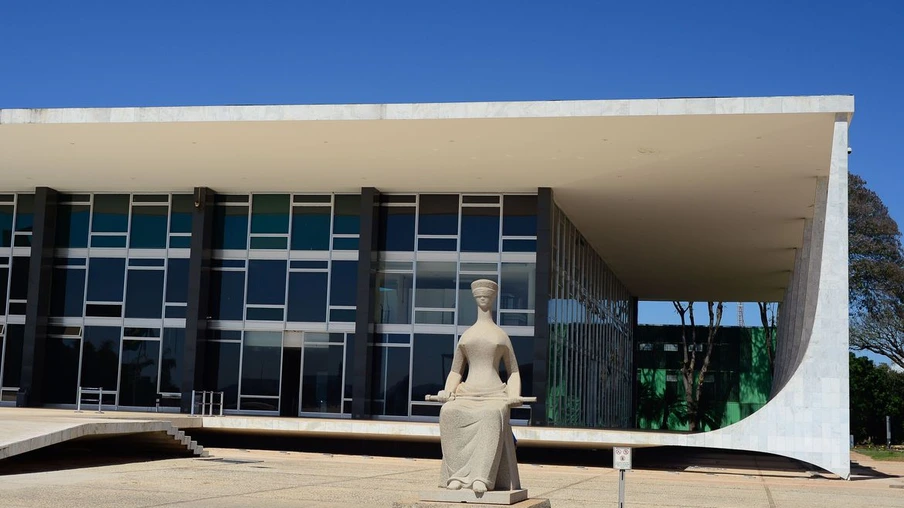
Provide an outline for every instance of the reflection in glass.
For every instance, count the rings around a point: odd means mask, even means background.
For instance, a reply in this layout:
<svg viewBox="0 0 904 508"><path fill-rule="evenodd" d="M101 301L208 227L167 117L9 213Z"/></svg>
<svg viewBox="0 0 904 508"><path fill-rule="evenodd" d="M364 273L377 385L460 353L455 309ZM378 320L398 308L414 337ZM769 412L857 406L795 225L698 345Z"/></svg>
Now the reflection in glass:
<svg viewBox="0 0 904 508"><path fill-rule="evenodd" d="M333 233L338 234L358 234L360 229L360 213L361 199L360 195L335 195L334 214Z"/></svg>
<svg viewBox="0 0 904 508"><path fill-rule="evenodd" d="M247 304L260 304L283 305L285 301L285 292L287 261L283 260L249 260L248 265Z"/></svg>
<svg viewBox="0 0 904 508"><path fill-rule="evenodd" d="M244 331L242 366L242 395L252 395L275 396L279 395L279 386L281 358L282 332L258 331Z"/></svg>
<svg viewBox="0 0 904 508"><path fill-rule="evenodd" d="M185 258L169 258L167 262L166 293L166 302L175 303L183 303L187 302L188 279L189 259Z"/></svg>
<svg viewBox="0 0 904 508"><path fill-rule="evenodd" d="M84 248L88 246L88 240L90 216L90 205L59 205L58 209L56 235L56 246L59 248Z"/></svg>
<svg viewBox="0 0 904 508"><path fill-rule="evenodd" d="M172 201L170 215L170 233L191 233L192 227L192 217L194 206L194 196L189 194L178 194L172 196Z"/></svg>
<svg viewBox="0 0 904 508"><path fill-rule="evenodd" d="M372 384L374 396L373 414L378 415L407 416L409 403L409 367L410 349L406 347L392 347L378 346L373 348L374 360L374 366Z"/></svg>
<svg viewBox="0 0 904 508"><path fill-rule="evenodd" d="M214 206L213 233L213 249L236 249L243 250L248 248L248 206Z"/></svg>
<svg viewBox="0 0 904 508"><path fill-rule="evenodd" d="M130 197L126 194L96 194L94 197L94 202L92 224L92 232L115 232L126 233L128 228L129 208Z"/></svg>
<svg viewBox="0 0 904 508"><path fill-rule="evenodd" d="M500 291L500 309L516 309L533 310L535 306L535 289L536 267L534 263L502 263Z"/></svg>
<svg viewBox="0 0 904 508"><path fill-rule="evenodd" d="M254 194L252 197L252 208L251 233L272 234L285 234L289 232L289 194Z"/></svg>
<svg viewBox="0 0 904 508"><path fill-rule="evenodd" d="M465 252L499 252L499 241L500 211L498 207L462 207L461 243L460 251Z"/></svg>
<svg viewBox="0 0 904 508"><path fill-rule="evenodd" d="M125 318L161 318L162 312L164 281L164 270L128 270L127 292L125 304Z"/></svg>
<svg viewBox="0 0 904 508"><path fill-rule="evenodd" d="M51 315L58 317L79 317L83 316L83 310L86 270L82 268L55 268L53 276L53 289L51 293Z"/></svg>
<svg viewBox="0 0 904 508"><path fill-rule="evenodd" d="M121 368L119 394L119 405L126 406L151 407L155 405L157 389L158 361L160 350L160 342L153 340L124 340L122 346Z"/></svg>
<svg viewBox="0 0 904 508"><path fill-rule="evenodd" d="M380 271L376 275L375 284L376 290L375 315L375 324L410 324L412 319L413 273L388 273Z"/></svg>
<svg viewBox="0 0 904 508"><path fill-rule="evenodd" d="M330 305L339 306L354 306L356 302L357 276L357 261L333 261L331 268L330 291Z"/></svg>
<svg viewBox="0 0 904 508"><path fill-rule="evenodd" d="M291 250L315 250L324 251L329 250L330 234L331 210L330 206L294 206L292 212Z"/></svg>
<svg viewBox="0 0 904 508"><path fill-rule="evenodd" d="M120 327L85 326L84 331L80 387L102 388L104 390L115 390L117 385L117 378L119 363L119 346L121 331Z"/></svg>
<svg viewBox="0 0 904 508"><path fill-rule="evenodd" d="M76 402L78 381L79 351L81 341L77 339L65 339L53 337L47 337L45 344L44 395L45 402L49 404L72 404Z"/></svg>
<svg viewBox="0 0 904 508"><path fill-rule="evenodd" d="M14 214L14 207L11 205L0 205L0 247L12 247L12 238Z"/></svg>
<svg viewBox="0 0 904 508"><path fill-rule="evenodd" d="M378 229L380 233L378 241L378 251L398 251L409 252L414 251L415 231L415 207L384 207L380 207L379 224Z"/></svg>
<svg viewBox="0 0 904 508"><path fill-rule="evenodd" d="M185 332L184 328L166 328L163 333L162 342L160 392L181 393L181 376L183 360L183 352L185 337Z"/></svg>
<svg viewBox="0 0 904 508"><path fill-rule="evenodd" d="M24 325L14 324L6 325L5 349L3 352L3 373L2 386L7 387L19 387L21 380L22 359L24 344Z"/></svg>
<svg viewBox="0 0 904 508"><path fill-rule="evenodd" d="M226 271L212 270L210 276L210 293L209 309L210 319L217 320L243 320L244 300L245 285L244 280L245 275L244 271Z"/></svg>
<svg viewBox="0 0 904 508"><path fill-rule="evenodd" d="M443 389L445 382L445 375L450 371L454 349L454 335L415 334L413 340L412 377L411 400L415 402L424 401L426 395L434 394Z"/></svg>
<svg viewBox="0 0 904 508"><path fill-rule="evenodd" d="M342 343L343 334L329 334L336 337L322 337L328 334L306 333L303 354L302 379L302 412L341 413L343 363L344 359Z"/></svg>
<svg viewBox="0 0 904 508"><path fill-rule="evenodd" d="M161 249L166 247L168 216L167 218L168 207L164 206L139 206L137 205L132 208L129 248L157 249Z"/></svg>
<svg viewBox="0 0 904 508"><path fill-rule="evenodd" d="M415 306L419 308L433 308L454 309L456 305L456 282L457 262L429 262L419 261L417 265L417 275L415 297Z"/></svg>
<svg viewBox="0 0 904 508"><path fill-rule="evenodd" d="M124 285L125 269L125 258L89 258L87 300L98 302L102 301L117 302L122 302Z"/></svg>
<svg viewBox="0 0 904 508"><path fill-rule="evenodd" d="M205 346L204 381L204 390L224 392L224 409L236 409L238 396L239 366L239 361L241 350L241 344L237 342L220 342L208 341Z"/></svg>
<svg viewBox="0 0 904 508"><path fill-rule="evenodd" d="M346 334L345 359L345 375L344 398L349 399L353 398L353 392L355 343L355 336L351 333ZM345 413L350 412L350 404L345 407Z"/></svg>
<svg viewBox="0 0 904 508"><path fill-rule="evenodd" d="M506 195L503 199L503 236L537 236L537 223L536 219L537 207L537 195Z"/></svg>
<svg viewBox="0 0 904 508"><path fill-rule="evenodd" d="M10 282L9 298L23 300L27 299L28 282L30 262L30 257L14 257L12 260Z"/></svg>
<svg viewBox="0 0 904 508"><path fill-rule="evenodd" d="M9 267L0 267L0 309L7 309L7 293L6 289L9 281Z"/></svg>
<svg viewBox="0 0 904 508"><path fill-rule="evenodd" d="M34 212L35 198L34 194L19 194L17 197L16 211L15 228L15 232L29 232L33 230L34 220Z"/></svg>
<svg viewBox="0 0 904 508"><path fill-rule="evenodd" d="M418 235L458 235L459 195L431 194L421 194L419 200Z"/></svg>
<svg viewBox="0 0 904 508"><path fill-rule="evenodd" d="M326 322L326 304L328 274L324 272L291 272L289 276L289 283L287 317L287 321L294 322Z"/></svg>

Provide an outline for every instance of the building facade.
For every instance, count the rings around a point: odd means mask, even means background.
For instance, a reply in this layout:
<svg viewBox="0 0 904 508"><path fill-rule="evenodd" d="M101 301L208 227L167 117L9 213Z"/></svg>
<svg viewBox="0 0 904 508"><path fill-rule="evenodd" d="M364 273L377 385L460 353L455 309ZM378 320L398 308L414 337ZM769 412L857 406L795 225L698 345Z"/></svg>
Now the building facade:
<svg viewBox="0 0 904 508"><path fill-rule="evenodd" d="M150 410L162 403L190 411L192 390L223 392L225 412L243 414L436 420L440 404L423 400L443 387L458 338L477 318L469 283L484 277L500 284L495 320L512 337L526 396L554 394L546 415L526 406L514 410L513 419L545 424L623 427L630 425L630 383L632 298L589 245L572 251L578 233L551 201L551 193L431 193L383 194L369 188L360 193L273 193L219 194L200 188L193 193L60 193L44 187L36 192L1 195L0 218L5 254L0 281L7 288L2 355L3 402L14 403L21 388L30 405L74 406L80 388L102 388L105 405L128 410ZM590 321L561 334L568 324L582 322L569 315L537 318L537 308L548 309L551 296L589 310ZM547 265L540 273L555 273L556 287L537 283L538 225L553 226L552 234L540 235ZM38 302L46 294L50 303L36 312L47 327L27 332L29 297ZM34 296L28 292L32 266L50 266ZM619 375L593 382L585 380L613 360ZM579 421L564 419L565 403L587 415ZM541 195L549 217L538 222ZM35 249L34 234L53 242ZM43 344L43 355L25 356L39 344ZM550 372L554 380L536 377L535 370ZM553 332L553 358L544 341ZM576 355L562 355L562 348L573 348Z"/></svg>

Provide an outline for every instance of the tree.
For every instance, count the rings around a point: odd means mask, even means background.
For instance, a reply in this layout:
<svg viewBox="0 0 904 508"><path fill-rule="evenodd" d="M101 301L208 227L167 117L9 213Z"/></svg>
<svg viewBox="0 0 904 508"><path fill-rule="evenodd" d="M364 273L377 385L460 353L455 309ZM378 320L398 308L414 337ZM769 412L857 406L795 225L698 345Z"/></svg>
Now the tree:
<svg viewBox="0 0 904 508"><path fill-rule="evenodd" d="M858 357L850 353L850 429L857 443L867 443L884 444L886 440L886 416L890 416L892 423L892 442L897 443L904 441L904 373L891 370L886 364L875 365L873 361L865 357Z"/></svg>
<svg viewBox="0 0 904 508"><path fill-rule="evenodd" d="M901 243L901 234L897 224L890 216L887 208L876 193L866 187L866 181L852 173L849 177L849 260L851 327L851 347L857 350L867 350L887 357L904 369L904 250Z"/></svg>
<svg viewBox="0 0 904 508"><path fill-rule="evenodd" d="M773 312L771 323L769 317L769 302L757 302L759 310L762 325L764 329L765 345L768 357L768 365L770 374L774 373L774 355L775 357L774 343L776 332L776 316L777 310Z"/></svg>
<svg viewBox="0 0 904 508"><path fill-rule="evenodd" d="M697 363L696 354L698 350L695 318L693 308L693 302L688 302L684 305L676 300L673 304L681 319L683 360L680 372L681 372L685 395L686 417L689 430L694 432L699 430L703 414L700 402L706 373L709 367L715 337L720 327L723 310L723 302L707 302L709 319L704 357L699 369L696 369ZM688 343L688 326L686 315L689 322L691 343ZM697 374L696 381L694 377L695 371Z"/></svg>

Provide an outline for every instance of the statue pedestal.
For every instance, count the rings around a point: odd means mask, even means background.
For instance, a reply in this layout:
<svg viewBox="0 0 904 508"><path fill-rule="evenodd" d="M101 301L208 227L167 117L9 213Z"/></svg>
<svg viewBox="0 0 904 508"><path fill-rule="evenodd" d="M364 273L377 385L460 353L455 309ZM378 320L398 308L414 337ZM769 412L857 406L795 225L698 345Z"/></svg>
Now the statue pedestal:
<svg viewBox="0 0 904 508"><path fill-rule="evenodd" d="M489 491L479 496L469 489L454 490L438 489L434 491L420 492L420 501L411 501L395 502L392 508L450 508L456 506L461 507L461 502L476 506L507 506L511 508L550 508L550 503L548 499L528 499L527 489L523 489L504 491Z"/></svg>

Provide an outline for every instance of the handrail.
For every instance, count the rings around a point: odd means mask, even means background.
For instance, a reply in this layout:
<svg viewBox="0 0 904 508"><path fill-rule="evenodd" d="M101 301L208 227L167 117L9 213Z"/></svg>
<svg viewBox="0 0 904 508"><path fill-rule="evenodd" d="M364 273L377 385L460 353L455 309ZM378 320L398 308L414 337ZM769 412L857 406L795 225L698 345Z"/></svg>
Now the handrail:
<svg viewBox="0 0 904 508"><path fill-rule="evenodd" d="M85 387L79 386L77 396L77 407L75 412L80 413L82 412L81 407L83 398L83 394L96 394L98 406L96 413L103 414L102 407L102 403L103 395L116 395L116 390L104 390L103 387ZM88 401L93 402L93 398Z"/></svg>
<svg viewBox="0 0 904 508"><path fill-rule="evenodd" d="M192 395L191 416L214 416L214 406L218 406L218 416L223 416L224 404L224 391L201 391L193 390ZM200 415L196 415L196 407L200 405ZM201 396L201 400L200 404L197 401L197 396L200 392ZM215 397L219 394L219 403L215 403Z"/></svg>

